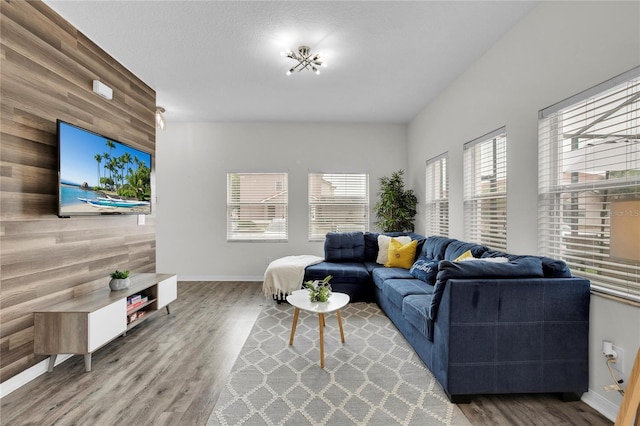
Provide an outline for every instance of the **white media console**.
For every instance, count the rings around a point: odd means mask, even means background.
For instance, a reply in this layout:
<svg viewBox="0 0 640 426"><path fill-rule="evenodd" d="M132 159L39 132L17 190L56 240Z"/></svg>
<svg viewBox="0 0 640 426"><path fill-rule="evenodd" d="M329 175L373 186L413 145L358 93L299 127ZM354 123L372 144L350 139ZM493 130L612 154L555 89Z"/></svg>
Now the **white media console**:
<svg viewBox="0 0 640 426"><path fill-rule="evenodd" d="M34 353L39 354L50 355L48 371L53 371L57 354L84 354L86 372L91 371L91 354L104 345L146 320L153 312L165 307L169 315L169 303L177 299L177 276L170 274L141 273L132 275L130 287L124 290L112 291L107 287L67 301L34 312ZM127 299L141 295L141 301L134 305L127 306Z"/></svg>

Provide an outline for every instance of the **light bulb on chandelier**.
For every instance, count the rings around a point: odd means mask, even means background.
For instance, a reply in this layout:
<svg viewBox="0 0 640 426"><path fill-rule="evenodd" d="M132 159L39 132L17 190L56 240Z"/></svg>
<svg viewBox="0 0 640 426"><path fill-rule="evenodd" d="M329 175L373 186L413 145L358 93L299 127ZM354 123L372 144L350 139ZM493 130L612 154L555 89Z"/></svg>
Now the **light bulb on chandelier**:
<svg viewBox="0 0 640 426"><path fill-rule="evenodd" d="M304 69L308 69L318 75L321 73L319 67L327 67L326 62L322 61L319 53L312 55L308 46L298 46L298 52L296 53L291 50L281 51L280 54L281 55L299 62L289 69L286 73L287 76L291 75L293 72L300 71Z"/></svg>

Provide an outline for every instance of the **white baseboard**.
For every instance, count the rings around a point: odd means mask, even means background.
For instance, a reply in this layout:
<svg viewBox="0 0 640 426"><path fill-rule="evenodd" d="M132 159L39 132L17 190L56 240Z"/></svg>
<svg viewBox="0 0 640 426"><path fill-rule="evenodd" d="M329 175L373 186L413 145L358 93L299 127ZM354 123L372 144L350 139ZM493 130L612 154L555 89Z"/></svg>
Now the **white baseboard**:
<svg viewBox="0 0 640 426"><path fill-rule="evenodd" d="M221 282L230 281L248 281L253 282L257 281L262 282L264 278L263 276L220 276L198 275L178 275L177 277L178 281L223 281Z"/></svg>
<svg viewBox="0 0 640 426"><path fill-rule="evenodd" d="M610 421L615 422L617 414L619 410L619 406L617 406L613 403L600 395L596 392L590 389L589 391L583 394L581 400L609 419Z"/></svg>
<svg viewBox="0 0 640 426"><path fill-rule="evenodd" d="M24 385L35 379L48 371L49 357L39 363L27 369L15 376L1 383L0 384L0 398L2 398ZM73 356L72 354L62 354L57 356L55 365L58 365Z"/></svg>

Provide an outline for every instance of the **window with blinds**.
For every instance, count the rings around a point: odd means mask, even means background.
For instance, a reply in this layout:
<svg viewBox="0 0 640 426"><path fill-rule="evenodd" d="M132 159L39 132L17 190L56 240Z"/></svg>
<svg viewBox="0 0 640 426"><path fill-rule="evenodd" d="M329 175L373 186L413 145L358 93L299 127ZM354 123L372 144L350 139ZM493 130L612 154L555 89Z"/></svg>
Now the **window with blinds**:
<svg viewBox="0 0 640 426"><path fill-rule="evenodd" d="M308 178L309 213L309 241L324 240L327 232L369 231L369 178L367 173L309 173Z"/></svg>
<svg viewBox="0 0 640 426"><path fill-rule="evenodd" d="M447 163L448 153L445 153L426 161L426 181L425 208L425 230L427 235L449 236L449 211L448 188L448 178Z"/></svg>
<svg viewBox="0 0 640 426"><path fill-rule="evenodd" d="M227 241L286 241L288 237L288 173L227 173Z"/></svg>
<svg viewBox="0 0 640 426"><path fill-rule="evenodd" d="M565 260L574 274L591 280L592 289L634 300L640 300L640 67L541 111L539 118L539 253Z"/></svg>
<svg viewBox="0 0 640 426"><path fill-rule="evenodd" d="M464 234L466 240L482 244L497 250L506 250L507 190L507 143L505 127L469 142L464 145Z"/></svg>

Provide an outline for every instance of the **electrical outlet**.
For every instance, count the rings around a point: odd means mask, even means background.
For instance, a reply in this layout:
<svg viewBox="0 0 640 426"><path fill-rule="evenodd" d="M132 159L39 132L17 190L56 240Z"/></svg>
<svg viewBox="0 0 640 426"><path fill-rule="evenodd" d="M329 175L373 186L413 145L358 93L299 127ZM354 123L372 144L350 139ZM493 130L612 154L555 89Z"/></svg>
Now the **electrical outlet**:
<svg viewBox="0 0 640 426"><path fill-rule="evenodd" d="M613 350L617 353L616 362L611 364L612 368L620 373L624 374L624 350L621 348L617 346L613 345Z"/></svg>

